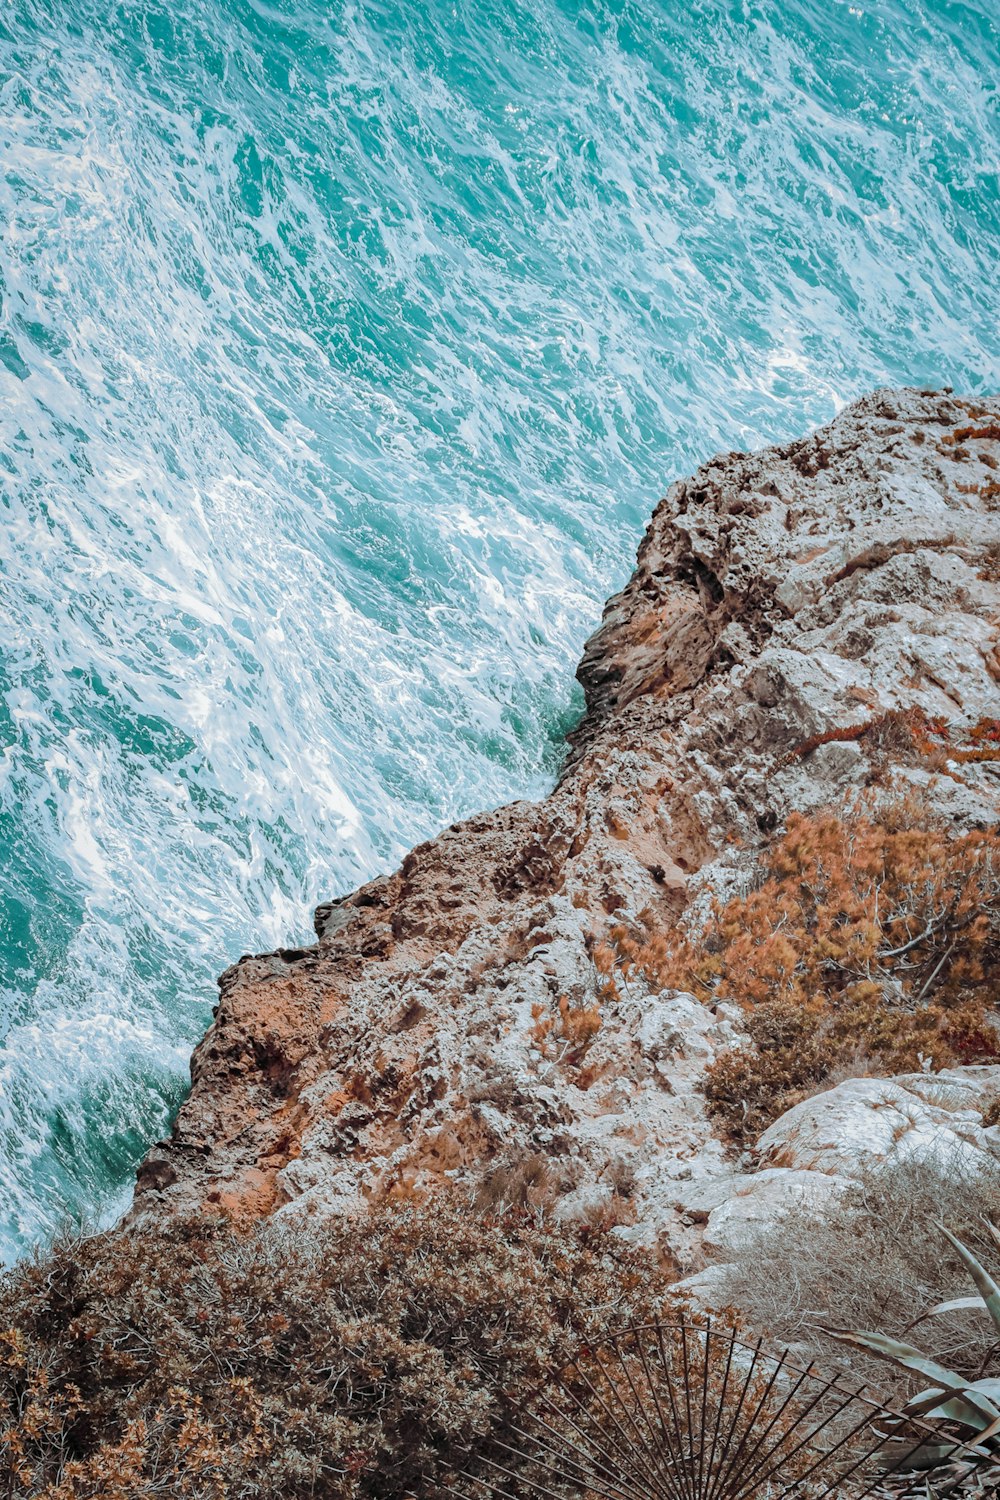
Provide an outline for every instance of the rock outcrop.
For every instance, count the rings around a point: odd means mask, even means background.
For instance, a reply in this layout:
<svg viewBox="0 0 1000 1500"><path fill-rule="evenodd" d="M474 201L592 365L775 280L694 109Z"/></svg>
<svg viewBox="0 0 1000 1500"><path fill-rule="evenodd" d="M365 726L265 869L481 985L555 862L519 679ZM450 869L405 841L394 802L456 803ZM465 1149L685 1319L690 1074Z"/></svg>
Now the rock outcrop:
<svg viewBox="0 0 1000 1500"><path fill-rule="evenodd" d="M1000 1162L1000 1126L988 1123L1000 1103L1000 1065L979 1065L881 1079L862 1077L848 1079L787 1110L759 1139L751 1171L695 1181L680 1196L679 1207L702 1226L702 1247L715 1263L679 1284L699 1300L711 1303L716 1294L726 1303L726 1259L752 1253L753 1241L775 1228L787 1214L804 1210L822 1218L851 1184L862 1180L867 1171L907 1161L933 1165L951 1181L996 1171Z"/></svg>
<svg viewBox="0 0 1000 1500"><path fill-rule="evenodd" d="M168 1140L153 1147L139 1173L134 1216L209 1209L235 1216L345 1211L378 1194L421 1195L449 1182L481 1196L546 1189L560 1212L613 1215L624 1233L661 1243L682 1262L693 1263L706 1218L724 1249L735 1170L711 1128L697 1086L707 1059L739 1032L738 1010L622 985L610 1001L601 944L614 922L675 923L694 881L729 888L792 809L809 810L870 779L871 765L859 739L831 739L804 756L795 747L902 708L968 725L1000 710L1000 403L911 390L881 392L854 405L814 436L786 447L717 457L671 489L654 514L629 585L611 601L578 669L588 705L559 784L547 799L476 816L411 851L399 869L316 911L316 946L244 958L222 977L216 1019L192 1059L192 1091ZM944 815L968 826L1000 816L998 765L986 763L900 769ZM792 1138L773 1136L771 1174L794 1170L802 1193L835 1193L839 1176L822 1154L823 1126L804 1106Z"/></svg>

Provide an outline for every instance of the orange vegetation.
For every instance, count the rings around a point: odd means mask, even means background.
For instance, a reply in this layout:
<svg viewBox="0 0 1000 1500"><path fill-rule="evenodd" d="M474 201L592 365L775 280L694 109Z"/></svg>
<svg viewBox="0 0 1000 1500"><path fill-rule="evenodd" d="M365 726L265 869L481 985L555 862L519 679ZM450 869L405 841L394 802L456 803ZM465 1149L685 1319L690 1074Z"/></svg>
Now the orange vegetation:
<svg viewBox="0 0 1000 1500"><path fill-rule="evenodd" d="M553 1055L553 1043L562 1043L555 1052L558 1061L572 1063L579 1061L601 1028L602 1022L599 1009L595 1005L571 1006L567 996L559 996L556 1016L551 1015L540 1003L533 1003L531 1010L533 1024L531 1031L532 1038L545 1056Z"/></svg>
<svg viewBox="0 0 1000 1500"><path fill-rule="evenodd" d="M970 440L989 440L1000 441L1000 425L993 423L978 427L972 425L956 429L955 431L942 439L942 443L946 445L953 445L963 443Z"/></svg>
<svg viewBox="0 0 1000 1500"><path fill-rule="evenodd" d="M918 1068L925 1058L935 1065L1000 1057L1000 1040L991 1019L1000 990L1000 832L955 834L911 799L790 817L786 833L764 856L751 890L726 902L715 900L706 929L693 933L616 934L623 969L635 968L657 986L689 989L707 1001L729 997L745 1008L750 1043L721 1054L709 1069L705 1089L711 1106L736 1138L748 1138L838 1069L883 1073Z"/></svg>
<svg viewBox="0 0 1000 1500"><path fill-rule="evenodd" d="M965 763L1000 760L1000 720L984 718L971 727L949 724L944 718L928 716L919 706L906 709L890 710L869 720L820 732L797 744L789 754L788 761L806 757L822 745L834 742L858 742L871 756L890 755L904 763L919 764L929 769L942 770L948 762Z"/></svg>

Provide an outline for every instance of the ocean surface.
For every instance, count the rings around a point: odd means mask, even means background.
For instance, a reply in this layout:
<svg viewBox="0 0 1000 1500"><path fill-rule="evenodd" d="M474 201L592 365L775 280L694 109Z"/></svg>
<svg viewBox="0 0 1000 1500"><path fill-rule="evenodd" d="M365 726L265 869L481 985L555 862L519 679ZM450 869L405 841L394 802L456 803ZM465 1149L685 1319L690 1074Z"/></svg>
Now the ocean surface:
<svg viewBox="0 0 1000 1500"><path fill-rule="evenodd" d="M744 0L322 0L9 0L0 14L0 1258L12 1258L71 1222L106 1222L124 1204L135 1163L184 1097L189 1053L210 1016L216 974L242 953L309 939L311 906L392 865L407 846L473 809L546 789L579 704L572 669L606 595L626 578L646 517L667 483L716 451L798 436L877 383L946 383L971 393L1000 386L1000 9L995 0Z"/></svg>

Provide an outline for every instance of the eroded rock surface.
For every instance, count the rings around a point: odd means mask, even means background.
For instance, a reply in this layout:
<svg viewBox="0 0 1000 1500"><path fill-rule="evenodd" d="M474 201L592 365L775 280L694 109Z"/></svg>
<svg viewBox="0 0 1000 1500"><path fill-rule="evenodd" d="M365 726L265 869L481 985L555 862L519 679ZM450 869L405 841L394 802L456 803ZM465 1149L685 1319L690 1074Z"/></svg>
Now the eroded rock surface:
<svg viewBox="0 0 1000 1500"><path fill-rule="evenodd" d="M697 1086L707 1059L736 1035L738 1011L619 985L620 1000L608 1000L594 949L619 920L674 923L696 876L724 889L738 882L754 849L795 809L811 809L868 780L872 768L858 742L829 742L805 757L790 754L807 738L911 706L961 724L1000 714L1000 400L965 402L944 393L876 392L807 440L756 454L724 454L672 487L654 514L628 587L611 601L579 667L588 705L562 779L549 798L478 815L411 851L399 870L317 910L315 947L245 958L223 976L217 1017L192 1060L193 1088L170 1138L152 1149L139 1174L135 1214L222 1209L240 1220L267 1212L338 1212L380 1193L419 1194L452 1182L484 1196L544 1183L562 1213L613 1211L624 1233L663 1243L685 1263L695 1254L705 1217L688 1200L698 1185L733 1181L734 1169L707 1121ZM995 820L1000 806L997 767L987 764L903 772L941 812L963 824Z"/></svg>

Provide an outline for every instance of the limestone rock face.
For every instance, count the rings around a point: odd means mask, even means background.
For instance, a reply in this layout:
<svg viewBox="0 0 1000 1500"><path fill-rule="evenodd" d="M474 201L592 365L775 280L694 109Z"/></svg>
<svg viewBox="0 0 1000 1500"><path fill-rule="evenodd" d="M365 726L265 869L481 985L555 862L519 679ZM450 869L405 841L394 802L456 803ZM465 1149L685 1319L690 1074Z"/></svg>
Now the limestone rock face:
<svg viewBox="0 0 1000 1500"><path fill-rule="evenodd" d="M742 879L748 859L794 809L811 809L866 781L871 767L857 742L826 743L807 756L789 754L807 738L911 706L959 723L1000 716L1000 399L970 403L942 393L882 391L846 409L830 426L788 447L719 456L670 490L653 515L629 586L611 601L578 669L588 704L561 781L548 798L478 815L411 851L399 869L317 910L315 947L244 958L221 978L217 1017L192 1059L192 1090L169 1139L153 1147L140 1170L133 1216L220 1209L235 1216L346 1211L379 1193L422 1194L451 1182L480 1195L546 1180L560 1211L610 1213L622 1234L662 1242L683 1260L695 1253L705 1215L684 1198L701 1183L732 1182L734 1169L708 1123L697 1086L708 1060L737 1033L738 1012L619 984L620 1001L607 1000L598 946L616 921L674 923L695 877L726 891ZM942 813L963 825L997 819L1000 803L996 767L985 763L934 777L918 767L904 773ZM837 1148L817 1109L805 1113L772 1145L810 1179L838 1174ZM872 1119L891 1107L860 1089Z"/></svg>
<svg viewBox="0 0 1000 1500"><path fill-rule="evenodd" d="M969 1177L995 1166L1000 1158L1000 1129L984 1124L984 1117L1000 1097L1000 1066L973 1066L885 1078L851 1078L791 1108L758 1138L753 1172L702 1179L683 1198L682 1208L703 1222L702 1248L719 1263L752 1249L754 1240L790 1212L805 1209L822 1218L840 1194L870 1168L909 1160L935 1164L936 1169ZM680 1285L700 1302L725 1302L725 1280L720 1263L707 1269L720 1275L697 1274Z"/></svg>
<svg viewBox="0 0 1000 1500"><path fill-rule="evenodd" d="M758 1144L761 1160L777 1167L853 1175L865 1164L936 1158L943 1168L972 1173L989 1165L994 1157L993 1140L983 1125L983 1114L988 1103L1000 1095L1000 1066L944 1070L940 1073L907 1075L891 1079L853 1078L788 1110L761 1137Z"/></svg>
<svg viewBox="0 0 1000 1500"><path fill-rule="evenodd" d="M703 1238L703 1247L711 1254L723 1256L729 1252L735 1252L762 1231L774 1225L789 1211L804 1207L820 1216L829 1210L833 1202L850 1184L847 1178L807 1169L762 1169L739 1179L733 1184L731 1194L709 1216Z"/></svg>

